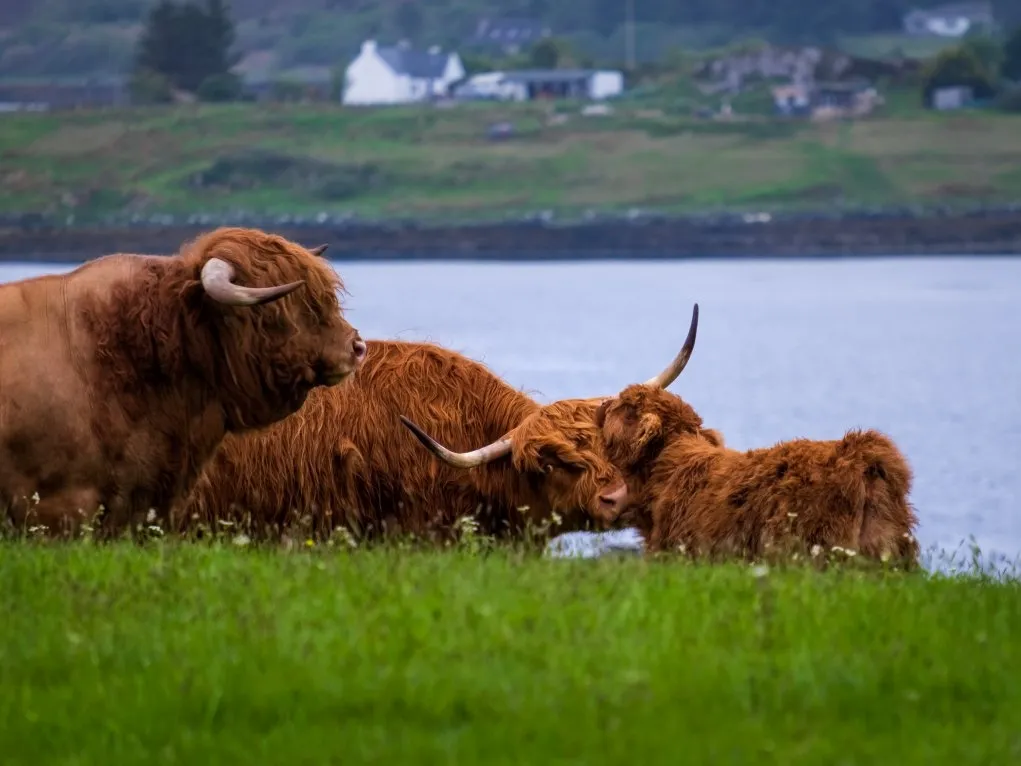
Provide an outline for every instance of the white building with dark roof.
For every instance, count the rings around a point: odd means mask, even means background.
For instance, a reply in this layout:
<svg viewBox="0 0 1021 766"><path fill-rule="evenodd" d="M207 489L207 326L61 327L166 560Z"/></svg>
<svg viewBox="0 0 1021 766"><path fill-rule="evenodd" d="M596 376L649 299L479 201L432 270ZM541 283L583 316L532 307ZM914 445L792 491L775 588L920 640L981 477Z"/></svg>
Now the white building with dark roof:
<svg viewBox="0 0 1021 766"><path fill-rule="evenodd" d="M359 55L347 66L342 102L347 105L370 105L416 103L446 96L451 85L466 76L464 66L456 52L442 52L437 46L425 51L416 50L404 43L389 47L379 47L373 39L363 42Z"/></svg>

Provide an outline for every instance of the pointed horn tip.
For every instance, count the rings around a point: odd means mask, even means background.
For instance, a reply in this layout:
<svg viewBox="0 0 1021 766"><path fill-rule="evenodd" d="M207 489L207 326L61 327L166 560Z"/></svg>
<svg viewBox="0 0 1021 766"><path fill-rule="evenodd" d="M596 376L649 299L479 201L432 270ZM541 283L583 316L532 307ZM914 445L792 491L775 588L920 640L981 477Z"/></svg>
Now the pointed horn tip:
<svg viewBox="0 0 1021 766"><path fill-rule="evenodd" d="M687 335L681 349L668 367L656 376L645 381L644 385L660 388L666 388L677 378L686 366L694 347L697 333L699 306L697 302L693 306L692 317Z"/></svg>

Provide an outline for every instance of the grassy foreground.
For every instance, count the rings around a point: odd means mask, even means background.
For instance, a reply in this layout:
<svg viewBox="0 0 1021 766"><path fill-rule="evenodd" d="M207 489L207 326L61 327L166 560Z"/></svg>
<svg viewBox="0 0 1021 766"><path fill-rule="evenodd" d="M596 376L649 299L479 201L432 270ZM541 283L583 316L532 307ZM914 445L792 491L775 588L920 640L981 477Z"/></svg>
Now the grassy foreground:
<svg viewBox="0 0 1021 766"><path fill-rule="evenodd" d="M0 553L0 747L3 764L450 763L599 763L954 764L1015 762L1021 754L1021 588L973 579L796 570L758 575L746 566L708 567L636 560L556 561L503 552L481 557L462 550L425 552L313 550L294 553L168 544L154 547L1 544Z"/></svg>
<svg viewBox="0 0 1021 766"><path fill-rule="evenodd" d="M387 108L358 110L326 105L204 105L55 114L13 114L0 119L0 212L39 212L86 217L110 213L211 213L236 210L271 214L351 211L364 216L479 219L521 211L551 209L565 214L638 205L673 211L713 208L819 208L840 204L940 204L992 202L1021 199L1021 118L1000 113L934 114L890 106L872 118L851 124L819 124L754 117L728 122L695 119L663 102L654 107L623 103L609 116L582 116L574 105L555 118L541 105L463 105L453 109ZM518 135L506 141L489 141L486 127L504 120L512 122Z"/></svg>

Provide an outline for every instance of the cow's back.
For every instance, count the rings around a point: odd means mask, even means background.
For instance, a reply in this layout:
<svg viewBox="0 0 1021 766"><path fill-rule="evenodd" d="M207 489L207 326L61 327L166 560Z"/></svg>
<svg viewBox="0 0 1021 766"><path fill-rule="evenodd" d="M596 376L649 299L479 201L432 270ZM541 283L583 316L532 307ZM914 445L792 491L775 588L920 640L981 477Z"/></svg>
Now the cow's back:
<svg viewBox="0 0 1021 766"><path fill-rule="evenodd" d="M91 470L88 408L89 397L76 356L82 349L75 349L67 308L68 278L64 276L48 276L0 286L0 501L16 523L23 522L26 509L42 506L42 512ZM80 502L89 503L93 497L86 492L80 496Z"/></svg>
<svg viewBox="0 0 1021 766"><path fill-rule="evenodd" d="M67 523L69 511L80 510L83 517L96 512L115 473L107 448L111 439L124 442L120 449L130 451L131 435L113 427L123 425L117 405L97 384L105 372L95 361L96 338L83 320L82 305L100 303L115 281L128 278L147 260L143 257L116 255L95 259L63 275L46 275L0 286L0 517L5 513L16 526L30 525L35 521L54 527ZM105 426L96 412L107 415Z"/></svg>

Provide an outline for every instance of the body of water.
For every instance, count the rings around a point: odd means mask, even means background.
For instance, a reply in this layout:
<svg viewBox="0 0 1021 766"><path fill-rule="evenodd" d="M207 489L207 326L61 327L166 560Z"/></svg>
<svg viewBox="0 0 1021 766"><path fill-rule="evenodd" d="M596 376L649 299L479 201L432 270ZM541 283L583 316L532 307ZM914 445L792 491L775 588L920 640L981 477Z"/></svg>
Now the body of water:
<svg viewBox="0 0 1021 766"><path fill-rule="evenodd" d="M365 337L433 341L471 356L540 400L608 394L655 374L671 359L683 341L694 301L701 305L697 346L687 369L672 388L698 409L707 425L722 430L730 447L752 448L796 437L833 439L853 427L873 427L890 435L905 453L916 475L912 498L920 518L919 537L924 547L956 548L971 535L984 552L1016 557L1021 547L1021 259L965 257L805 261L711 261L494 264L434 263L336 264L351 295L345 300L349 319ZM0 282L69 267L0 265Z"/></svg>

